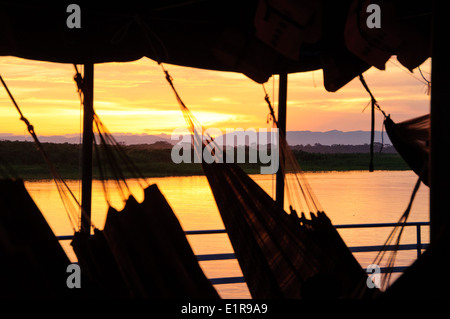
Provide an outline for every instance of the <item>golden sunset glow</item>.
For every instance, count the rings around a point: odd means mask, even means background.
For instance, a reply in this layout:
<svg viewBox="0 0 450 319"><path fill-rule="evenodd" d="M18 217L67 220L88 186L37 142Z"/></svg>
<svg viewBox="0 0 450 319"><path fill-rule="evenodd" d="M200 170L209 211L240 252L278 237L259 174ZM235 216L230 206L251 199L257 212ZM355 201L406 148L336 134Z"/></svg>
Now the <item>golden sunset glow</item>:
<svg viewBox="0 0 450 319"><path fill-rule="evenodd" d="M148 59L142 59L136 62L95 64L95 76L94 107L101 119L113 133L151 134L170 133L176 128L184 127L185 123L176 100L158 63ZM78 134L80 130L80 102L73 77L75 73L74 65L34 61L11 57L0 57L0 72L25 115L34 125L38 135ZM196 69L169 65L164 65L173 78L175 86L185 103L204 126L222 129L231 128L266 128L270 126L267 122L268 108L264 100L264 91L261 85L240 74ZM335 93L325 92L322 71L289 74L288 95L287 130L327 131L335 129L345 131L370 129L370 111L364 109L371 100L357 78ZM416 68L411 74L393 58L386 65L386 70L382 71L372 68L363 75L382 108L396 121L412 118L429 112L429 97L426 93L426 83ZM0 133L27 135L26 129L5 91L0 89ZM278 76L264 84L276 107ZM430 60L420 67L425 78L430 79ZM378 112L376 130L381 129L382 116Z"/></svg>

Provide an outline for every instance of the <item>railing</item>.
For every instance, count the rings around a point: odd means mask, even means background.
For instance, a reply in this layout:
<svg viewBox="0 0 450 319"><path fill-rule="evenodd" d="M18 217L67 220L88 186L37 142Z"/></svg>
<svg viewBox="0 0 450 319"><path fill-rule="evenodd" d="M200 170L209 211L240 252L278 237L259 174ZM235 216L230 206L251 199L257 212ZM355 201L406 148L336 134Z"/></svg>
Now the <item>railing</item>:
<svg viewBox="0 0 450 319"><path fill-rule="evenodd" d="M394 245L385 247L381 245L363 246L355 246L349 247L350 251L355 253L366 252L377 252L384 248L389 251L396 249L398 250L416 250L418 258L421 254L423 249L427 248L428 244L422 242L421 230L422 226L429 226L429 222L407 222L404 227L416 227L416 244L402 244L395 248ZM361 228L393 227L397 226L397 223L374 223L370 224L352 224L334 225L338 229ZM236 258L234 253L222 253L220 254L201 254L196 256L199 261L228 260ZM245 278L241 276L239 277L231 277L209 278L213 285L237 283L245 283ZM186 235L199 235L218 234L227 233L223 228L218 230L199 230L185 231ZM397 266L392 268L392 272L403 272L408 266ZM69 235L67 236L58 236L58 240L70 240L73 236ZM382 273L388 270L385 268L380 268Z"/></svg>
<svg viewBox="0 0 450 319"><path fill-rule="evenodd" d="M429 222L410 222L405 224L405 227L416 227L416 244L402 244L397 247L398 250L416 250L418 258L421 254L423 249L427 248L428 244L422 242L421 230L422 226L429 226ZM361 228L392 227L397 226L397 223L374 223L370 224L352 224L334 225L338 229ZM236 258L234 253L223 253L221 254L207 254L197 255L198 261L228 260ZM211 278L209 279L214 285L236 283L244 283L245 279L242 277L233 277ZM370 246L353 246L348 248L354 253L365 252L375 252L380 251L384 247L381 245L374 245ZM226 230L221 229L219 230L205 230L185 231L186 235L196 235L217 234L226 233ZM392 272L403 272L408 266L397 266L392 268ZM396 248L393 246L388 246L384 249L391 251ZM380 270L383 274L387 269L382 267Z"/></svg>

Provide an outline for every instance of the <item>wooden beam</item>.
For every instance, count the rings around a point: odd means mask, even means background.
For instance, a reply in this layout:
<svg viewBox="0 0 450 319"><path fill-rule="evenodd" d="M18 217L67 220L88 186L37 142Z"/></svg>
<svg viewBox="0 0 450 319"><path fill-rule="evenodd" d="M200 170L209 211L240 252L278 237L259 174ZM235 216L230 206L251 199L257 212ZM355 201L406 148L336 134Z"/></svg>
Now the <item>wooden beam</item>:
<svg viewBox="0 0 450 319"><path fill-rule="evenodd" d="M432 39L432 73L431 77L432 83L431 95L430 116L431 121L430 128L430 159L429 163L430 197L430 239L432 244L444 231L449 231L450 211L450 166L448 158L450 141L450 50L447 39L448 37L446 26L447 22L445 7L437 8L444 4L438 1L434 1L433 16Z"/></svg>
<svg viewBox="0 0 450 319"><path fill-rule="evenodd" d="M93 106L94 96L94 65L91 63L84 65L83 92L84 99L83 100L83 133L82 156L82 202L81 204L83 212L81 218L81 233L90 234L92 195L92 170L93 148L93 122L94 110Z"/></svg>
<svg viewBox="0 0 450 319"><path fill-rule="evenodd" d="M286 125L287 103L287 89L288 77L287 73L283 73L279 75L279 85L278 108L278 116L277 116L279 131L279 137L286 136ZM284 190L285 186L284 175L284 167L285 161L283 153L281 147L279 147L279 168L276 175L276 202L280 208L284 208Z"/></svg>

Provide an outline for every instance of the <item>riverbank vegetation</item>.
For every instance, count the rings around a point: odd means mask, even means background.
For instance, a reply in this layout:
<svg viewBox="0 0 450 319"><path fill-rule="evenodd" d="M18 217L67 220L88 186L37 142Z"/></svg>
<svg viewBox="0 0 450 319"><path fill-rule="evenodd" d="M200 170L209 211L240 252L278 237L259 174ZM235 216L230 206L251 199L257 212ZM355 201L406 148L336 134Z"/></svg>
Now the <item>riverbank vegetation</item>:
<svg viewBox="0 0 450 319"><path fill-rule="evenodd" d="M128 145L122 145L122 148L128 156L145 177L181 176L198 175L203 175L201 165L197 163L185 163L175 164L171 158L172 145L164 143L154 143L156 144ZM23 179L45 179L52 177L40 153L33 142L0 141L0 164L4 169ZM293 152L301 167L305 171L334 171L367 170L369 165L369 155L367 151L357 153L329 152L325 153L313 152L315 148L308 148L308 152L294 146ZM43 146L50 159L63 177L67 179L76 179L80 178L81 157L80 146L76 144L70 144L44 143ZM400 156L391 150L387 152L374 152L374 165L376 170L408 170L409 168ZM269 164L255 163L238 164L249 174L260 174L260 166L265 166ZM95 157L93 163L94 178L100 178L99 162ZM125 165L121 165L120 169L127 177L131 177ZM100 162L105 163L104 156ZM360 150L368 150L367 146ZM249 148L245 150L248 155Z"/></svg>

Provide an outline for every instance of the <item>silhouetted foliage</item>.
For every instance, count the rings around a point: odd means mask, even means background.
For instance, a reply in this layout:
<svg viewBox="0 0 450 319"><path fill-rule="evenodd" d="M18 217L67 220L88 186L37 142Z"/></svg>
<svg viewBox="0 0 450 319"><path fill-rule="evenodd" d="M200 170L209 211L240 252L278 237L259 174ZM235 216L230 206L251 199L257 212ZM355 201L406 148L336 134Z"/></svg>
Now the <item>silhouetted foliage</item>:
<svg viewBox="0 0 450 319"><path fill-rule="evenodd" d="M171 161L171 145L166 143L154 143L156 144L122 145L123 149L140 171L147 177L195 175L204 175L199 163L184 163L176 164ZM30 142L8 141L0 141L0 161L7 162L23 179L52 178L42 157L34 143ZM303 170L308 171L323 171L364 170L368 169L369 158L367 152L354 153L308 152L293 146L293 152ZM62 176L66 178L77 179L80 175L80 145L66 143L62 144L52 143L43 143L43 147ZM405 170L410 169L398 154L393 153L375 153L375 170ZM244 148L246 153L246 163L238 164L248 173L260 174L260 165L268 165L259 163L248 163L249 146ZM334 146L328 147L318 144L304 148L313 150L334 149L338 148L342 150L345 146ZM95 178L100 178L95 155L93 165ZM125 175L129 176L125 167L121 165Z"/></svg>

